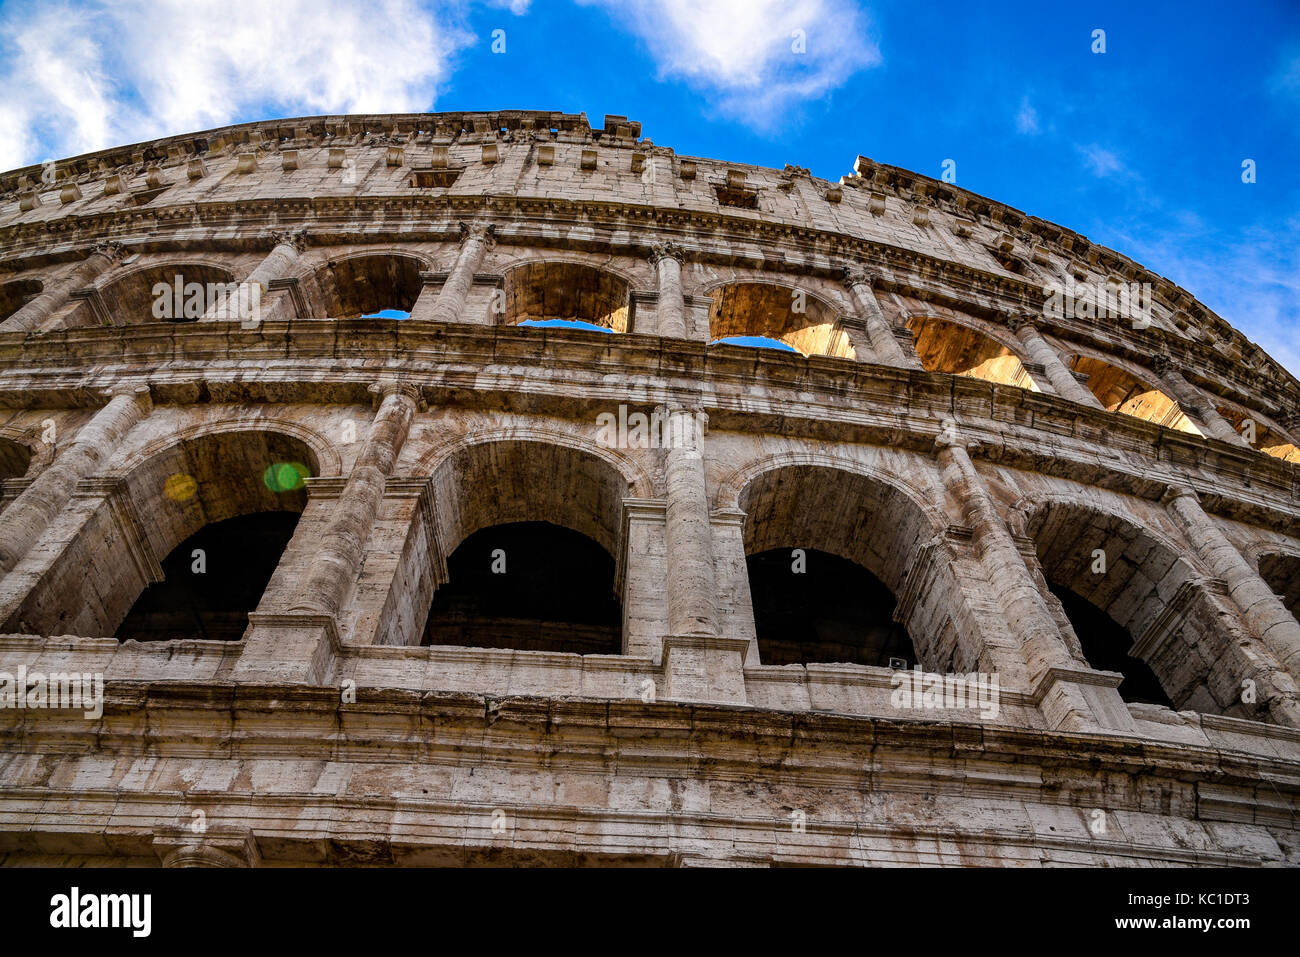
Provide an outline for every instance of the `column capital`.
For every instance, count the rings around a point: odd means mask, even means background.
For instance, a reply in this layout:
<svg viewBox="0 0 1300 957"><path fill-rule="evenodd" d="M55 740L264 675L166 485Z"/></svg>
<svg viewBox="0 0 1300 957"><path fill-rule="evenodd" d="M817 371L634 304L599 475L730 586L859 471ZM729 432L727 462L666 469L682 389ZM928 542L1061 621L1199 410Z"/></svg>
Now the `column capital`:
<svg viewBox="0 0 1300 957"><path fill-rule="evenodd" d="M496 224L484 222L463 222L458 223L462 241L476 240L490 247L495 241Z"/></svg>
<svg viewBox="0 0 1300 957"><path fill-rule="evenodd" d="M1156 374L1163 377L1168 376L1182 378L1181 368L1169 353L1157 353L1152 358L1151 365Z"/></svg>
<svg viewBox="0 0 1300 957"><path fill-rule="evenodd" d="M1199 494L1191 486L1179 483L1170 483L1160 498L1161 505L1168 505L1180 499L1189 498L1199 506L1200 500Z"/></svg>
<svg viewBox="0 0 1300 957"><path fill-rule="evenodd" d="M854 264L841 267L841 282L847 287L851 288L856 285L862 284L874 289L874 285L878 278L877 274L861 266Z"/></svg>
<svg viewBox="0 0 1300 957"><path fill-rule="evenodd" d="M686 254L684 248L678 243L671 241L654 242L650 248L649 255L651 262L657 265L660 261L670 258L675 260L681 265L686 261Z"/></svg>
<svg viewBox="0 0 1300 957"><path fill-rule="evenodd" d="M1015 334L1019 334L1023 329L1038 330L1038 316L1028 312L1005 312L1000 314L1000 321Z"/></svg>
<svg viewBox="0 0 1300 957"><path fill-rule="evenodd" d="M150 411L152 407L151 391L148 385L133 383L121 383L102 389L100 394L110 401L117 396L125 396L133 398L143 406L146 412Z"/></svg>
<svg viewBox="0 0 1300 957"><path fill-rule="evenodd" d="M307 232L303 229L275 231L271 233L272 248L286 245L292 247L299 255L306 249L308 242Z"/></svg>
<svg viewBox="0 0 1300 957"><path fill-rule="evenodd" d="M978 451L981 447L981 443L977 440L969 439L962 436L956 422L950 419L944 419L940 432L936 435L933 445L933 450L936 454L946 449L960 450L966 453Z"/></svg>
<svg viewBox="0 0 1300 957"><path fill-rule="evenodd" d="M109 259L111 263L115 265L121 262L131 253L123 243L116 241L103 241L92 245L90 253L102 255Z"/></svg>
<svg viewBox="0 0 1300 957"><path fill-rule="evenodd" d="M419 411L427 411L427 404L423 395L422 387L409 381L390 379L384 379L370 385L367 390L374 396L373 403L376 407L385 399L393 395L400 395L410 399Z"/></svg>

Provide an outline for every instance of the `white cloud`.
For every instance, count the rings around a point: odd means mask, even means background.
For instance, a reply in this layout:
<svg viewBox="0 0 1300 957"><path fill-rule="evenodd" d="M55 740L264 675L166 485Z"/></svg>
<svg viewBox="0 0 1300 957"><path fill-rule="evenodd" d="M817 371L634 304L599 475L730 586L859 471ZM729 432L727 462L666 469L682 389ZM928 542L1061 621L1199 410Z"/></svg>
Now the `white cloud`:
<svg viewBox="0 0 1300 957"><path fill-rule="evenodd" d="M82 7L8 4L0 21L0 42L12 53L0 70L0 85L8 94L0 106L0 169L10 169L51 156L67 156L115 145L223 125L250 111L287 115L344 112L403 112L429 109L454 53L473 40L462 28L440 22L412 0L375 0L365 5L336 0L96 0Z"/></svg>
<svg viewBox="0 0 1300 957"><path fill-rule="evenodd" d="M1103 148L1095 144L1076 147L1082 154L1086 165L1095 176L1103 178L1115 173L1125 172L1127 168L1114 152Z"/></svg>
<svg viewBox="0 0 1300 957"><path fill-rule="evenodd" d="M780 112L798 102L819 98L844 84L854 73L882 62L878 46L868 35L864 14L848 0L579 0L603 7L623 22L645 43L663 78L682 78L697 88L713 92L718 109L765 128L781 120Z"/></svg>
<svg viewBox="0 0 1300 957"><path fill-rule="evenodd" d="M1016 128L1022 134L1035 134L1039 132L1039 125L1037 112L1030 103L1027 96L1022 98L1019 111L1016 117Z"/></svg>

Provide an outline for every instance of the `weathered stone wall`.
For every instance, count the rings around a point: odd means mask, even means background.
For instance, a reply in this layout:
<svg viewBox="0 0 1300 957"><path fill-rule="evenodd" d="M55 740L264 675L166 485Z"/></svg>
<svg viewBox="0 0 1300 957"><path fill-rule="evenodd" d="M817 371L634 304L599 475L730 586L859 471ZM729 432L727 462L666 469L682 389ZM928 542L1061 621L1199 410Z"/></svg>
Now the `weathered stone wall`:
<svg viewBox="0 0 1300 957"><path fill-rule="evenodd" d="M1300 790L1300 465L1300 384L1186 292L1087 239L965 191L863 159L842 182L675 155L617 116L598 131L563 113L314 118L248 125L61 161L52 182L33 169L0 176L0 671L99 672L107 683L104 715L0 707L0 859L7 863L652 863L1300 863L1295 817ZM621 655L419 645L450 554L478 529L519 521L548 521L586 535L612 556L623 618ZM925 672L997 676L996 710L951 710L898 700L891 669L839 663L764 665L756 637L745 556L804 546L856 561L889 588ZM117 642L112 635L172 549L206 524L277 508L301 517L241 641ZM1126 628L1177 710L1123 701L1117 674L1094 669L1049 582L1077 592ZM1151 282L1148 321L1053 315L1043 304L1048 284ZM255 285L261 312L233 319L209 307L160 319L156 283ZM645 413L692 438L667 447L606 440L601 417ZM794 353L709 343L736 334L782 339ZM266 468L297 463L310 478L282 489ZM551 318L586 320L609 331L515 325ZM365 318L392 307L410 319Z"/></svg>

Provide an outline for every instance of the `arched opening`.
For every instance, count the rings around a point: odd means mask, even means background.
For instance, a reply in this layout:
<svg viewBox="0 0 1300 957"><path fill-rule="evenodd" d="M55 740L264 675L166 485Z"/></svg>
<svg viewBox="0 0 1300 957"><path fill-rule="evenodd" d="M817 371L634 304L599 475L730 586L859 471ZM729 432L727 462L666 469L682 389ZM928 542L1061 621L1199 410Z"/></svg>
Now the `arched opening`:
<svg viewBox="0 0 1300 957"><path fill-rule="evenodd" d="M624 333L628 331L629 301L628 284L618 276L588 265L566 262L521 263L505 273L505 313L502 321L506 324L578 328Z"/></svg>
<svg viewBox="0 0 1300 957"><path fill-rule="evenodd" d="M1218 405L1217 410L1232 426L1237 433L1242 436L1257 450L1266 454L1289 462L1300 463L1300 449L1282 434L1271 429L1256 417L1234 406Z"/></svg>
<svg viewBox="0 0 1300 957"><path fill-rule="evenodd" d="M806 549L774 549L746 557L760 659L766 665L805 664L815 662L838 662L887 667L892 659L914 660L915 653L905 628L893 619L896 601L887 587L862 566L833 554L810 548Z"/></svg>
<svg viewBox="0 0 1300 957"><path fill-rule="evenodd" d="M30 464L32 452L28 446L8 439L0 438L0 480L25 476Z"/></svg>
<svg viewBox="0 0 1300 957"><path fill-rule="evenodd" d="M972 328L940 318L923 316L910 319L907 324L913 334L917 353L925 371L965 376L1034 391L1040 391L1018 356L1001 343Z"/></svg>
<svg viewBox="0 0 1300 957"><path fill-rule="evenodd" d="M1077 355L1070 361L1071 370L1087 376L1087 386L1108 411L1124 413L1166 427L1198 435L1203 434L1184 413L1175 400L1156 388L1140 380L1122 368L1092 357Z"/></svg>
<svg viewBox="0 0 1300 957"><path fill-rule="evenodd" d="M235 277L231 271L210 264L194 263L174 263L154 266L132 272L106 285L99 290L98 297L107 315L114 323L123 325L152 322L190 322L199 320L211 308L225 301ZM68 322L72 326L98 325L91 304L82 302Z"/></svg>
<svg viewBox="0 0 1300 957"><path fill-rule="evenodd" d="M423 644L594 654L618 654L623 650L622 607L615 589L615 561L628 482L610 463L592 453L544 441L502 440L463 447L435 467L432 479L438 504L438 541L446 555L446 580L437 584L423 628Z"/></svg>
<svg viewBox="0 0 1300 957"><path fill-rule="evenodd" d="M316 297L320 314L333 319L377 318L382 319L407 319L424 285L420 275L423 265L422 261L412 256L378 253L351 257L331 262L315 272Z"/></svg>
<svg viewBox="0 0 1300 957"><path fill-rule="evenodd" d="M712 293L713 299L709 313L709 338L711 343L725 342L733 344L779 348L783 346L804 355L823 355L852 358L854 353L848 337L838 326L838 313L830 304L799 289L771 283L739 282L717 287Z"/></svg>
<svg viewBox="0 0 1300 957"><path fill-rule="evenodd" d="M1043 575L1078 638L1085 657L1095 669L1118 671L1125 677L1118 690L1125 701L1172 705L1178 709L1255 716L1253 707L1240 702L1240 680L1253 671L1240 656L1229 604L1206 587L1203 574L1150 531L1119 516L1074 503L1051 503L1032 513L1026 531L1034 540Z"/></svg>
<svg viewBox="0 0 1300 957"><path fill-rule="evenodd" d="M759 655L763 664L834 662L887 666L891 657L937 669L972 667L957 648L953 619L932 603L913 602L903 610L896 603L913 571L921 547L935 536L926 514L901 490L878 479L832 467L788 464L757 475L741 491L737 504L746 513L744 544ZM926 586L959 595L944 563L933 563ZM925 644L914 647L910 635L922 635Z"/></svg>
<svg viewBox="0 0 1300 957"><path fill-rule="evenodd" d="M1282 600L1285 605L1298 620L1300 620L1300 555L1282 554L1265 554L1259 560L1259 572L1269 586Z"/></svg>
<svg viewBox="0 0 1300 957"><path fill-rule="evenodd" d="M614 559L592 539L564 527L541 521L502 524L481 529L469 536L448 559L448 580L435 592L422 644L551 651L562 650L582 654L618 654L621 649L621 606L614 593Z"/></svg>
<svg viewBox="0 0 1300 957"><path fill-rule="evenodd" d="M1049 582L1049 588L1060 603L1078 638L1085 657L1094 669L1120 672L1125 677L1117 690L1124 702L1153 704L1173 708L1173 704L1164 691L1157 677L1148 664L1130 654L1133 644L1133 638L1126 628L1114 621L1109 615L1069 589Z"/></svg>
<svg viewBox="0 0 1300 957"><path fill-rule="evenodd" d="M40 281L33 279L17 279L0 284L0 323L11 316L40 293L43 287Z"/></svg>
<svg viewBox="0 0 1300 957"><path fill-rule="evenodd" d="M131 636L162 638L164 628L184 621L185 587L192 596L209 594L210 605L197 607L207 635L231 638L237 621L262 594L255 579L263 570L275 568L294 519L306 505L305 477L316 474L319 466L310 448L297 437L269 431L230 431L189 438L160 450L133 469L113 496L95 505L58 547L58 556L5 627L31 634L71 634L89 637L114 637L132 614ZM193 573L194 548L205 549L206 572ZM200 631L191 618L178 637L196 637ZM247 517L247 522L226 522Z"/></svg>
<svg viewBox="0 0 1300 957"><path fill-rule="evenodd" d="M291 511L272 511L239 516L208 524L179 544L161 564L164 580L149 584L137 599L115 634L117 640L158 641L190 638L229 641L240 641L248 624L248 613L255 609L295 529L299 515Z"/></svg>

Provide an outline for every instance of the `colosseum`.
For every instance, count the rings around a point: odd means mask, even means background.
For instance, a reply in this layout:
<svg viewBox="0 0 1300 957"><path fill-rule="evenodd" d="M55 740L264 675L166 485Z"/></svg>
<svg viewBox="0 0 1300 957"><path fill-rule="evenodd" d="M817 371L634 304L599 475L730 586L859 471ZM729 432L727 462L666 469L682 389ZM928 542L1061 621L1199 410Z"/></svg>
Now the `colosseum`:
<svg viewBox="0 0 1300 957"><path fill-rule="evenodd" d="M676 154L623 116L506 112L336 116L249 123L93 153L0 174L0 857L7 866L281 866L1300 865L1300 382L1187 291L1085 236L944 182L860 157L841 180Z"/></svg>

